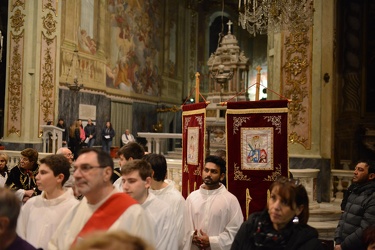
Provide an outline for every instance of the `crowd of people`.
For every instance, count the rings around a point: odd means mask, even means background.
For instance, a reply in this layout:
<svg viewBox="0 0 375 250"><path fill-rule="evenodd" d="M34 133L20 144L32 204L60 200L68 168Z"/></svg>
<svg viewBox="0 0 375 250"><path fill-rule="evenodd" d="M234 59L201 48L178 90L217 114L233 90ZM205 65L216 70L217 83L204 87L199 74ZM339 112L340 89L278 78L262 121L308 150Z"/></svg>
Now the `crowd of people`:
<svg viewBox="0 0 375 250"><path fill-rule="evenodd" d="M65 124L64 118L59 118L58 123L55 125L65 131L62 134L62 145L65 147L69 147L73 153L74 160L76 159L80 150L86 147L91 147L95 146L97 135L100 135L102 149L109 153L112 145L113 139L116 135L116 132L112 125L111 121L107 121L102 129L98 131L97 128L92 119L88 118L86 126L83 126L83 121L80 119L75 120L69 127ZM121 136L120 145L125 145L130 142L135 142L135 137L131 133L129 129L126 129L124 133Z"/></svg>
<svg viewBox="0 0 375 250"><path fill-rule="evenodd" d="M81 148L77 154L67 147L59 148L55 154L39 159L37 150L30 148L22 150L19 164L11 169L7 168L8 156L0 151L0 249L56 249L60 250L109 249L177 250L230 249L234 250L257 249L326 249L319 240L317 230L308 225L309 213L309 199L305 188L298 180L280 176L270 185L268 202L263 211L253 213L245 222L238 199L227 190L225 184L226 168L225 153L207 156L201 173L203 184L195 191L189 194L186 201L172 181L167 179L167 161L162 154L145 153L143 146L134 141L128 141L118 151L119 167L115 168L113 159L107 151L93 147ZM360 161L355 167L353 181L342 202L342 214L335 233L335 249L375 249L375 165L371 162ZM92 127L83 131L90 133L89 140L96 139ZM77 135L81 135L79 122L77 120ZM109 122L104 130L110 130L111 126Z"/></svg>

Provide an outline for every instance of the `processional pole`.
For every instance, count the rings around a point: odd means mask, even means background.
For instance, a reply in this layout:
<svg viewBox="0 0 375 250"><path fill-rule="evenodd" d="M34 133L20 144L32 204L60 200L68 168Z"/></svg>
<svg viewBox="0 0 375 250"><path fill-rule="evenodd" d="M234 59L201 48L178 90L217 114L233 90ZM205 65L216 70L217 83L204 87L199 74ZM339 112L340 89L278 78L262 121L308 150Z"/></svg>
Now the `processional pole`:
<svg viewBox="0 0 375 250"><path fill-rule="evenodd" d="M199 77L200 75L198 71L195 75L196 77L195 92L195 103L199 103L199 102L200 92L199 94L200 82Z"/></svg>
<svg viewBox="0 0 375 250"><path fill-rule="evenodd" d="M259 101L260 89L260 79L261 75L260 71L263 69L258 65L256 68L257 72L256 83L256 93L255 100L258 101Z"/></svg>

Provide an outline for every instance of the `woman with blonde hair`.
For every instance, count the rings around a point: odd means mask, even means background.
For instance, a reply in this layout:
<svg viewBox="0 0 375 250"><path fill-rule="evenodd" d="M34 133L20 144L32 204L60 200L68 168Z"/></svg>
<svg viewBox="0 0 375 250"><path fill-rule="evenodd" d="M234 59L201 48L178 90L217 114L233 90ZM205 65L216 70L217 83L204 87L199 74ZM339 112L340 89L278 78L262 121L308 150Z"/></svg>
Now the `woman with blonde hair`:
<svg viewBox="0 0 375 250"><path fill-rule="evenodd" d="M7 166L7 165L9 158L7 154L5 153L0 153L0 187L4 187L4 186L9 175L9 170Z"/></svg>

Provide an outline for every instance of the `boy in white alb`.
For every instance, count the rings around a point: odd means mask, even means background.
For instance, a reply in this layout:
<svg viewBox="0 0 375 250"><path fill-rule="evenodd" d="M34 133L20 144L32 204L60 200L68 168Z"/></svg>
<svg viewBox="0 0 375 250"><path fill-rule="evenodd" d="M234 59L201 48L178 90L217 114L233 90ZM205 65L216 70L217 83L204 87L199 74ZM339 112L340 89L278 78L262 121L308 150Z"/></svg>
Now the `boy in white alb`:
<svg viewBox="0 0 375 250"><path fill-rule="evenodd" d="M185 200L182 195L181 192L176 189L172 180L165 179L167 174L167 163L164 155L151 153L144 156L143 159L149 162L153 170L151 185L149 192L153 194L158 198L169 204L172 209L173 215L177 221L175 223L177 228L178 242L178 249L182 249L185 232L184 229L186 214L186 207Z"/></svg>
<svg viewBox="0 0 375 250"><path fill-rule="evenodd" d="M174 250L178 249L176 226L176 219L169 205L148 191L151 184L152 169L149 163L144 160L132 160L134 161L127 162L121 169L123 184L123 191L138 201L147 213L150 219L154 221L155 243L155 250Z"/></svg>
<svg viewBox="0 0 375 250"><path fill-rule="evenodd" d="M48 243L53 234L66 212L78 203L73 194L73 190L70 188L63 188L64 183L69 179L70 173L70 162L62 155L50 155L40 160L39 172L35 178L38 189L42 191L42 194L37 196L31 197L22 207L17 226L17 232L19 236L27 241L37 248L47 249Z"/></svg>

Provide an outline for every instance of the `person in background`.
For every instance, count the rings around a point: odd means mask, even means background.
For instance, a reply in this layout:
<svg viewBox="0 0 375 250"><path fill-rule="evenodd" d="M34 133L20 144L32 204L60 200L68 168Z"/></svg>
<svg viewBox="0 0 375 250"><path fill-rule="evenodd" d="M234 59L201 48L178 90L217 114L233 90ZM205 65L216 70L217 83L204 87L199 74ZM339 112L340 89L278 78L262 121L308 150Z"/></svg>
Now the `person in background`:
<svg viewBox="0 0 375 250"><path fill-rule="evenodd" d="M375 224L374 224L370 226L363 231L362 239L364 247L366 247L363 249L370 250L375 250Z"/></svg>
<svg viewBox="0 0 375 250"><path fill-rule="evenodd" d="M35 250L37 249L17 235L16 230L17 224L17 220L20 212L21 204L19 200L16 196L14 192L6 188L0 187L0 249L5 250Z"/></svg>
<svg viewBox="0 0 375 250"><path fill-rule="evenodd" d="M93 147L95 143L96 133L96 127L93 123L91 119L88 119L87 124L84 129L85 135L88 140L87 145L87 147Z"/></svg>
<svg viewBox="0 0 375 250"><path fill-rule="evenodd" d="M114 163L110 155L103 151L94 147L95 148L84 148L74 163L74 171L75 185L77 189L84 197L80 202L69 210L54 233L48 247L49 250L59 250L68 249L90 234L96 231L103 231L124 230L131 234L141 237L151 244L154 244L154 234L151 222L140 205L132 198L128 195L115 189L112 185L111 179Z"/></svg>
<svg viewBox="0 0 375 250"><path fill-rule="evenodd" d="M121 250L119 249L128 250L154 250L154 248L140 237L135 236L127 233L128 232L117 230L119 231L105 232L97 232L90 235L86 238L77 243L78 244L69 250L94 250L92 249L99 250Z"/></svg>
<svg viewBox="0 0 375 250"><path fill-rule="evenodd" d="M169 204L159 199L149 191L153 171L150 164L146 161L137 159L136 160L130 161L124 164L121 169L123 188L123 192L129 195L137 201L147 213L150 219L154 222L155 246L157 250L178 250L178 242L177 231L176 218L173 216L172 209Z"/></svg>
<svg viewBox="0 0 375 250"><path fill-rule="evenodd" d="M130 133L129 129L126 129L124 134L122 134L122 137L121 137L123 145L127 145L130 142L135 142L135 140L134 136Z"/></svg>
<svg viewBox="0 0 375 250"><path fill-rule="evenodd" d="M78 120L71 125L69 132L69 146L70 150L74 153L74 160L76 159L81 148L81 144L82 142L80 136L80 125Z"/></svg>
<svg viewBox="0 0 375 250"><path fill-rule="evenodd" d="M221 157L225 162L226 160L226 151L222 149L218 149L218 151L217 149L213 155L214 155ZM227 186L226 175L221 182L225 187Z"/></svg>
<svg viewBox="0 0 375 250"><path fill-rule="evenodd" d="M64 131L63 133L62 131L62 145L63 147L67 147L68 146L68 142L69 136L68 130L63 118L59 118L58 123L57 122L56 127L58 127L65 130Z"/></svg>
<svg viewBox="0 0 375 250"><path fill-rule="evenodd" d="M131 161L135 159L142 159L145 153L144 148L139 144L135 142L131 142L126 145L122 147L118 150L117 155L119 158L119 163L120 169L115 168L114 174L112 177L112 179L114 187L121 191L122 191L122 178L118 178L121 177L121 168L126 162Z"/></svg>
<svg viewBox="0 0 375 250"><path fill-rule="evenodd" d="M82 120L80 119L76 120L79 122L80 135L81 149L84 146L86 138L86 135L83 127Z"/></svg>
<svg viewBox="0 0 375 250"><path fill-rule="evenodd" d="M236 236L232 245L231 250L244 250L261 249L310 250L322 250L324 249L319 240L317 230L307 225L309 217L309 205L308 196L305 188L299 184L298 180L289 179L285 177L279 177L276 181L272 183L269 189L270 195L266 209L262 212L257 212L250 215L249 219L242 224Z"/></svg>
<svg viewBox="0 0 375 250"><path fill-rule="evenodd" d="M355 167L352 183L353 183L348 189L343 199L341 206L343 212L335 232L335 250L358 249L365 249L362 243L362 232L369 226L375 224L375 162L361 161Z"/></svg>
<svg viewBox="0 0 375 250"><path fill-rule="evenodd" d="M68 161L70 165L71 166L69 170L70 174L69 178L65 183L63 186L63 187L68 188L72 188L74 192L75 197L80 200L82 197L79 193L78 194L74 185L74 176L73 178L74 170L73 165L74 155L69 148L64 147L57 149L56 155L58 155L59 154L64 156Z"/></svg>
<svg viewBox="0 0 375 250"><path fill-rule="evenodd" d="M186 204L188 217L186 220L186 226L185 231L188 236L185 242L184 249L229 249L232 244L234 238L243 221L243 216L240 205L236 197L228 191L220 181L224 178L226 171L225 161L220 157L211 155L206 157L202 175L203 183L198 190L191 193L186 200Z"/></svg>
<svg viewBox="0 0 375 250"><path fill-rule="evenodd" d="M149 192L153 194L158 198L162 200L171 206L173 214L175 221L178 239L178 250L183 248L185 233L184 229L186 214L186 203L180 191L175 188L175 183L171 180L166 179L167 173L167 163L164 155L151 153L144 155L143 159L150 163L153 171L151 182L151 186Z"/></svg>
<svg viewBox="0 0 375 250"><path fill-rule="evenodd" d="M113 136L114 138L115 136L115 130L114 130L110 121L107 121L104 128L102 130L102 148L105 152L110 153L110 149L112 145Z"/></svg>
<svg viewBox="0 0 375 250"><path fill-rule="evenodd" d="M19 164L11 169L10 173L5 185L16 192L16 194L23 203L27 202L27 200L33 196L42 193L38 189L36 183L35 177L38 173L39 168L38 161L38 153L35 149L31 148L27 148L22 150Z"/></svg>
<svg viewBox="0 0 375 250"><path fill-rule="evenodd" d="M69 179L70 173L70 164L66 157L60 154L50 155L40 160L39 172L36 177L38 189L42 191L42 194L31 198L28 201L22 208L18 221L17 232L19 236L27 241L37 248L47 249L49 240L64 216L69 209L79 203L78 200L74 197L72 188L63 188L64 183Z"/></svg>
<svg viewBox="0 0 375 250"><path fill-rule="evenodd" d="M7 179L9 175L9 170L7 166L8 160L9 158L7 154L5 153L0 153L0 187L4 187Z"/></svg>

